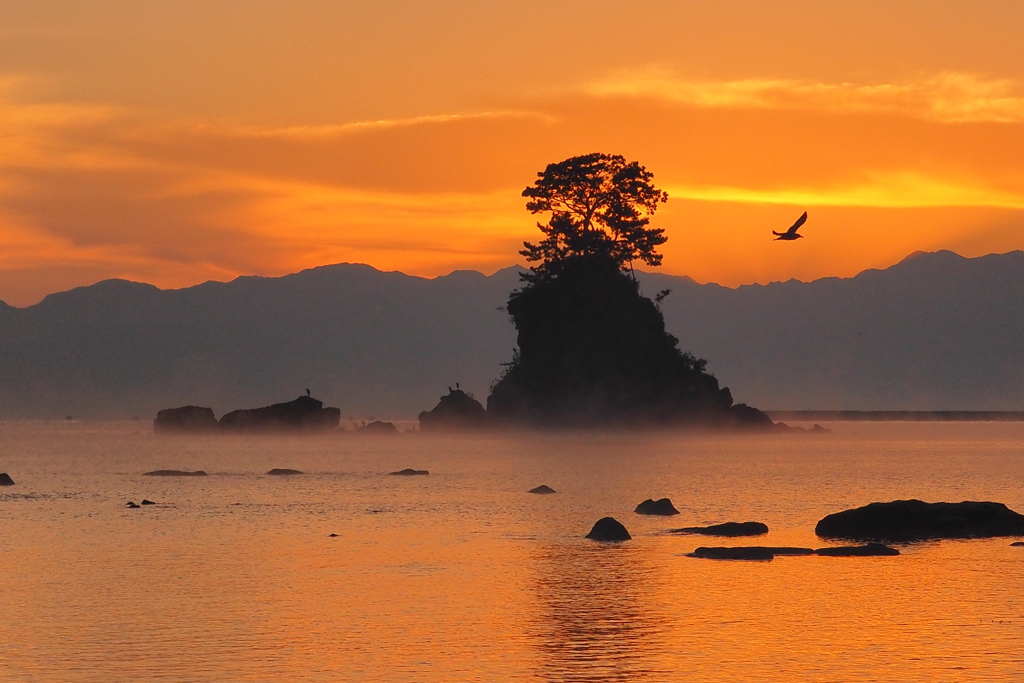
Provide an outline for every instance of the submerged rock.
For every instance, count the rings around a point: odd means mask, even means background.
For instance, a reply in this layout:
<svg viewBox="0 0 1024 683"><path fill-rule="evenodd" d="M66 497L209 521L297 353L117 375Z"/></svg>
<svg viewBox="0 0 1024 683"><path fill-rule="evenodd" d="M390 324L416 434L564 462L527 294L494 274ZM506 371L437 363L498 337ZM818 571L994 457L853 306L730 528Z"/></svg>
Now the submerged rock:
<svg viewBox="0 0 1024 683"><path fill-rule="evenodd" d="M161 433L215 431L221 426L216 419L212 408L193 406L185 406L160 410L154 422L154 432Z"/></svg>
<svg viewBox="0 0 1024 683"><path fill-rule="evenodd" d="M604 517L596 522L591 530L586 536L587 539L602 541L623 541L630 540L631 536L623 525L612 517Z"/></svg>
<svg viewBox="0 0 1024 683"><path fill-rule="evenodd" d="M309 396L301 396L293 401L252 409L236 410L228 413L221 418L220 423L221 428L228 431L243 432L304 431L308 432L329 431L338 427L340 420L340 409L331 407L325 408L322 402Z"/></svg>
<svg viewBox="0 0 1024 683"><path fill-rule="evenodd" d="M420 430L425 432L476 429L486 426L487 413L482 404L465 392L458 389L453 390L449 387L449 393L441 397L438 404L431 411L424 411L419 414Z"/></svg>
<svg viewBox="0 0 1024 683"><path fill-rule="evenodd" d="M391 435L398 434L399 430L392 422L378 421L374 421L358 427L356 431L358 434L373 435Z"/></svg>
<svg viewBox="0 0 1024 683"><path fill-rule="evenodd" d="M751 560L762 561L774 559L776 554L772 548L756 546L749 547L699 547L688 555L696 558L727 560ZM802 554L811 554L811 552Z"/></svg>
<svg viewBox="0 0 1024 683"><path fill-rule="evenodd" d="M406 468L399 471L390 472L389 475L394 476L424 476L429 475L429 471L425 470L418 470L410 468Z"/></svg>
<svg viewBox="0 0 1024 683"><path fill-rule="evenodd" d="M992 502L928 503L913 499L885 503L877 502L865 506L828 515L817 523L815 533L822 538L839 538L855 540L903 542L950 538L979 538L1024 535L1024 516L1009 509L1004 504Z"/></svg>
<svg viewBox="0 0 1024 683"><path fill-rule="evenodd" d="M535 494L553 494L557 492L555 490L546 485L540 485L528 491L528 493Z"/></svg>
<svg viewBox="0 0 1024 683"><path fill-rule="evenodd" d="M666 498L656 500L651 499L647 499L637 505L634 511L638 514L668 516L680 514L679 512L673 505L670 499Z"/></svg>
<svg viewBox="0 0 1024 683"><path fill-rule="evenodd" d="M764 523L750 521L741 523L735 522L728 522L720 524L703 527L688 527L671 530L677 533L687 533L716 536L734 537L762 535L768 533L769 529Z"/></svg>
<svg viewBox="0 0 1024 683"><path fill-rule="evenodd" d="M295 469L281 468L274 468L267 472L268 475L280 476L299 475L304 474L303 472Z"/></svg>
<svg viewBox="0 0 1024 683"><path fill-rule="evenodd" d="M870 543L860 546L844 546L820 548L815 551L816 555L825 556L845 557L854 556L893 556L900 555L899 550L879 543Z"/></svg>
<svg viewBox="0 0 1024 683"><path fill-rule="evenodd" d="M144 476L184 477L207 476L206 472L201 470L193 471L171 470L157 470L144 473Z"/></svg>
<svg viewBox="0 0 1024 683"><path fill-rule="evenodd" d="M10 486L15 485L15 483L8 473L0 473L0 486Z"/></svg>

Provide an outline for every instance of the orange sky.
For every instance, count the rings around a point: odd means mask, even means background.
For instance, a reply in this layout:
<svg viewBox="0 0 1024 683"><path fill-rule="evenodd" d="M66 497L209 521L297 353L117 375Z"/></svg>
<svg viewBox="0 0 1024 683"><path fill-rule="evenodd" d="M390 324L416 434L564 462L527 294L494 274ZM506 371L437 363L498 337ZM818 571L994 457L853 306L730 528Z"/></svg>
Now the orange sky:
<svg viewBox="0 0 1024 683"><path fill-rule="evenodd" d="M729 285L839 275L890 265L915 250L950 249L969 256L1024 248L1024 16L1018 1L858 1L484 2L191 1L36 1L0 6L0 299L15 305L31 305L47 293L118 276L173 288L243 274L274 275L345 260L427 276L470 267L488 272L520 261L520 243L539 235L519 193L547 163L594 151L622 154L647 166L671 196L654 223L668 231L663 271ZM805 208L811 214L801 241L776 244L769 231L787 227Z"/></svg>

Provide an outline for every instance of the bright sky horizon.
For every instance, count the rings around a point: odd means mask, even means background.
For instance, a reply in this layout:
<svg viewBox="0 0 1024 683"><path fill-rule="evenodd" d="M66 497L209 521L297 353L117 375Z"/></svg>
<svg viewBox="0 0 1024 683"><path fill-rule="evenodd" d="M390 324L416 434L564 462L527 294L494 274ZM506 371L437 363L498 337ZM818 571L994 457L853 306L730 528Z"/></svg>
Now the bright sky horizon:
<svg viewBox="0 0 1024 683"><path fill-rule="evenodd" d="M197 0L176 2L33 0L0 7L0 300L24 307L48 294L115 276L173 288L244 275L280 275L328 263L355 262L427 277L469 268L489 272L521 262L521 243L540 235L520 193L548 163L595 151L621 155L645 165L671 197L651 225L667 229L662 271L726 285L839 276L891 265L913 252L948 249L969 257L1024 248L1024 61L1018 57L1024 19L1018 0L863 0L853 3L811 1L495 2L394 0L380 3ZM786 229L804 209L810 213L802 241L774 242L770 231Z"/></svg>

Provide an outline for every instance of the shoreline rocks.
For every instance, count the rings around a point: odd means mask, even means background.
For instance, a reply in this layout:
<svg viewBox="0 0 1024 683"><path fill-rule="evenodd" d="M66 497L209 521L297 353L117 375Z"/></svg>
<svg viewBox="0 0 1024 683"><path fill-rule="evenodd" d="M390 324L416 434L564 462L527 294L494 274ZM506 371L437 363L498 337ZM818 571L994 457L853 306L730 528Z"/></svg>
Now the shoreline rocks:
<svg viewBox="0 0 1024 683"><path fill-rule="evenodd" d="M604 517L596 522L585 538L600 541L626 541L632 538L624 526L612 517Z"/></svg>
<svg viewBox="0 0 1024 683"><path fill-rule="evenodd" d="M828 515L816 523L815 532L821 538L836 538L862 541L905 542L946 539L983 538L1024 535L1024 516L1009 509L1004 504L992 502L928 503L913 499L877 503Z"/></svg>
<svg viewBox="0 0 1024 683"><path fill-rule="evenodd" d="M638 514L668 516L680 514L669 498L664 498L656 500L647 499L636 506L634 512Z"/></svg>
<svg viewBox="0 0 1024 683"><path fill-rule="evenodd" d="M730 537L754 536L768 534L769 528L764 523L749 521L744 523L734 522L728 522L720 524L703 527L687 527L670 530L674 533L682 533Z"/></svg>

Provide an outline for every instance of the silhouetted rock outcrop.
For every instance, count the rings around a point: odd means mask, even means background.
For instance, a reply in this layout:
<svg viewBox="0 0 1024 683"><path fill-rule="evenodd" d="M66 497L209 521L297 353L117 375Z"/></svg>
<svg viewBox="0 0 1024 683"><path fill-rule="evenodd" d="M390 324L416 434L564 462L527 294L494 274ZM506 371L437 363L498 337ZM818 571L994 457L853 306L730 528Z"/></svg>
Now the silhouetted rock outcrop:
<svg viewBox="0 0 1024 683"><path fill-rule="evenodd" d="M144 473L144 476L182 477L207 476L207 472L200 470L194 471L172 470L157 470Z"/></svg>
<svg viewBox="0 0 1024 683"><path fill-rule="evenodd" d="M1013 547L1024 547L1024 541L1017 541L1019 542L1014 542L1010 544L1012 548Z"/></svg>
<svg viewBox="0 0 1024 683"><path fill-rule="evenodd" d="M1003 504L992 502L928 503L913 499L871 504L862 507L828 515L817 523L815 532L819 537L871 541L903 542L949 538L977 538L1024 535L1024 516L1009 509Z"/></svg>
<svg viewBox="0 0 1024 683"><path fill-rule="evenodd" d="M688 556L708 559L731 560L752 560L761 561L774 559L776 554L772 548L755 546L749 547L698 547ZM810 554L814 551L809 552L800 554Z"/></svg>
<svg viewBox="0 0 1024 683"><path fill-rule="evenodd" d="M870 543L860 546L846 546L819 548L814 552L818 555L823 556L845 557L858 556L893 556L900 555L899 550L879 543Z"/></svg>
<svg viewBox="0 0 1024 683"><path fill-rule="evenodd" d="M487 414L482 404L465 392L458 389L453 390L449 387L449 393L441 397L439 402L431 411L424 411L419 414L420 430L424 432L475 429L482 427L486 424Z"/></svg>
<svg viewBox="0 0 1024 683"><path fill-rule="evenodd" d="M550 487L546 485L541 485L528 491L528 493L535 494L553 494L557 492Z"/></svg>
<svg viewBox="0 0 1024 683"><path fill-rule="evenodd" d="M667 516L680 514L679 512L673 505L670 499L666 498L656 500L646 499L635 507L635 513L647 515L658 515Z"/></svg>
<svg viewBox="0 0 1024 683"><path fill-rule="evenodd" d="M586 536L587 539L602 541L623 541L630 540L631 536L623 525L612 517L604 517L596 522L591 530Z"/></svg>
<svg viewBox="0 0 1024 683"><path fill-rule="evenodd" d="M499 423L540 426L627 427L682 425L721 427L771 428L773 424L765 413L742 404L734 406L730 390L720 387L717 379L705 371L706 362L679 350L676 337L666 332L664 318L655 303L641 294L636 281L610 258L594 255L566 258L547 265L543 272L525 275L527 285L512 293L506 305L518 331L518 348L503 377L494 386L487 403L488 418Z"/></svg>
<svg viewBox="0 0 1024 683"><path fill-rule="evenodd" d="M735 537L762 535L768 533L769 529L765 524L758 522L728 522L721 524L702 527L688 527L671 530L677 533L687 533L716 536Z"/></svg>
<svg viewBox="0 0 1024 683"><path fill-rule="evenodd" d="M268 475L279 476L301 475L303 472L295 469L281 468L273 468L267 472Z"/></svg>
<svg viewBox="0 0 1024 683"><path fill-rule="evenodd" d="M154 431L160 433L216 431L220 426L211 408L194 406L182 406L184 407L166 409L158 411L154 424Z"/></svg>
<svg viewBox="0 0 1024 683"><path fill-rule="evenodd" d="M8 473L0 473L0 486L10 486L15 485L15 483Z"/></svg>
<svg viewBox="0 0 1024 683"><path fill-rule="evenodd" d="M406 468L399 471L390 472L389 474L393 476L425 476L429 475L429 471L425 470L418 470L410 468Z"/></svg>
<svg viewBox="0 0 1024 683"><path fill-rule="evenodd" d="M301 396L292 401L254 409L235 410L224 415L220 421L221 428L228 431L243 432L307 431L328 431L337 428L340 421L340 409L331 407L325 408L322 402L309 396Z"/></svg>
<svg viewBox="0 0 1024 683"><path fill-rule="evenodd" d="M399 431L393 422L379 421L372 421L357 428L356 433L363 435L397 435Z"/></svg>

